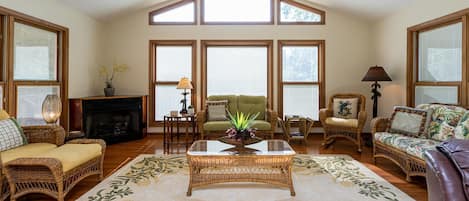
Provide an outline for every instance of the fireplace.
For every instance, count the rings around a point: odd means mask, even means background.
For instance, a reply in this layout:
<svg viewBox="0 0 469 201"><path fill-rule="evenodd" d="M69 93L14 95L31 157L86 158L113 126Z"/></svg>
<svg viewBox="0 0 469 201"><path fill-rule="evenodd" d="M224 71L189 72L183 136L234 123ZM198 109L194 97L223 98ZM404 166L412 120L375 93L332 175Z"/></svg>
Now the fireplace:
<svg viewBox="0 0 469 201"><path fill-rule="evenodd" d="M144 103L142 97L117 97L113 98L95 98L81 99L82 122L81 129L87 138L96 139L103 139L109 144L143 138L146 126L143 113Z"/></svg>

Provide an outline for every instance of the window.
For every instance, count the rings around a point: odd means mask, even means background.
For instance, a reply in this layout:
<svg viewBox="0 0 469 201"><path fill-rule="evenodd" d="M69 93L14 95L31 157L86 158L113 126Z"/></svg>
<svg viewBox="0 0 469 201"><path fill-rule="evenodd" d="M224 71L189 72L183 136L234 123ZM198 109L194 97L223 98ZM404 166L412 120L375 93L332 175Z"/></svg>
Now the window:
<svg viewBox="0 0 469 201"><path fill-rule="evenodd" d="M456 19L452 16L446 20L443 18L420 25L409 28L408 48L414 51L409 51L408 62L408 83L409 87L408 96L408 105L413 106L425 103L439 103L468 105L466 80L468 79L466 75L467 67L463 62L467 56L463 54L463 48L467 42L463 37L463 28L468 27L464 25L466 16L463 16L456 16Z"/></svg>
<svg viewBox="0 0 469 201"><path fill-rule="evenodd" d="M169 5L151 12L149 16L150 25L185 25L183 24L192 25L197 24L196 19L197 13L196 4L194 0L183 0L183 1L172 4Z"/></svg>
<svg viewBox="0 0 469 201"><path fill-rule="evenodd" d="M61 97L62 105L62 114L58 123L68 131L68 28L58 25L11 10L0 7L0 54L0 66L0 99L2 103L0 107L16 118L21 125L38 125L47 123L43 120L42 113L42 102L48 94L56 94Z"/></svg>
<svg viewBox="0 0 469 201"><path fill-rule="evenodd" d="M195 73L193 73L196 65L195 56L196 41L150 41L151 47L150 51L152 56L151 62L150 75L152 81L150 85L150 113L152 121L149 123L154 125L163 120L164 116L175 110L179 111L181 108L180 100L182 99L181 90L176 89L177 84L182 77L186 77L192 80L194 88L188 97L188 105L195 105Z"/></svg>
<svg viewBox="0 0 469 201"><path fill-rule="evenodd" d="M325 24L325 12L321 10L296 2L292 0L278 0L278 23L281 24Z"/></svg>
<svg viewBox="0 0 469 201"><path fill-rule="evenodd" d="M42 106L42 102L48 94L54 94L61 95L62 80L59 80L59 67L58 63L60 59L59 52L59 32L45 28L16 21L14 24L14 34L13 36L14 42L13 80L15 88L16 100L16 116L20 125L32 125L45 124L41 114Z"/></svg>
<svg viewBox="0 0 469 201"><path fill-rule="evenodd" d="M279 41L279 70L278 74L279 78L279 111L280 115L298 115L308 117L314 120L319 120L319 109L324 107L324 41Z"/></svg>
<svg viewBox="0 0 469 201"><path fill-rule="evenodd" d="M272 41L202 41L202 73L204 85L203 98L212 95L225 95L229 94L244 95L255 95L266 96L268 100L268 105L271 105L271 92L272 88L271 84L272 60Z"/></svg>
<svg viewBox="0 0 469 201"><path fill-rule="evenodd" d="M202 24L273 24L273 0L201 0L201 16Z"/></svg>

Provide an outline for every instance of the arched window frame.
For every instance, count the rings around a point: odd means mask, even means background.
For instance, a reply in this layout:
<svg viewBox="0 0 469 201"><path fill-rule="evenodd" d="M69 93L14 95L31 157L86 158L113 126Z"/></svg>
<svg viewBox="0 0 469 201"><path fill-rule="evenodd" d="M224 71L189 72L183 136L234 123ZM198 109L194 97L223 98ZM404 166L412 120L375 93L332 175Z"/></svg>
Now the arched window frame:
<svg viewBox="0 0 469 201"><path fill-rule="evenodd" d="M292 0L277 0L277 24L280 25L325 25L325 20L326 16L325 11L321 10L305 4ZM280 5L282 2L290 5L296 7L303 9L307 11L312 12L321 16L321 21L317 22L281 22L281 9Z"/></svg>
<svg viewBox="0 0 469 201"><path fill-rule="evenodd" d="M182 0L157 9L149 13L149 25L197 25L198 23L198 12L197 14L198 9L196 0ZM185 5L190 3L194 3L194 22L175 22L177 21L171 22L155 22L153 21L153 17L157 15L171 10Z"/></svg>

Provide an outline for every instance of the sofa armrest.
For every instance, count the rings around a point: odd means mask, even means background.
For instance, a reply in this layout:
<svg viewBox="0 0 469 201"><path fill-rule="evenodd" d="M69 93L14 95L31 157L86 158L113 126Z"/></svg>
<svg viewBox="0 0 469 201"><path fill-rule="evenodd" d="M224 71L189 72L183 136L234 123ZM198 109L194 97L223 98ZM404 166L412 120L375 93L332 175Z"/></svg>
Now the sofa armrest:
<svg viewBox="0 0 469 201"><path fill-rule="evenodd" d="M267 109L266 114L266 119L271 125L271 130L274 131L275 131L276 127L277 127L278 119L278 114L277 112L272 110L273 109Z"/></svg>
<svg viewBox="0 0 469 201"><path fill-rule="evenodd" d="M360 111L358 114L358 126L359 128L363 128L366 122L367 117L367 113L364 111Z"/></svg>
<svg viewBox="0 0 469 201"><path fill-rule="evenodd" d="M52 158L19 158L9 162L4 166L6 175L10 183L18 183L15 181L21 182L20 179L25 180L28 178L20 178L23 176L28 176L28 174L34 174L30 172L38 171L38 173L45 171L37 167L43 167L49 170L56 183L62 183L64 175L63 172L63 168L62 164L58 159Z"/></svg>
<svg viewBox="0 0 469 201"><path fill-rule="evenodd" d="M23 131L26 136L29 143L50 143L55 144L59 146L64 144L65 136L65 129L58 125L42 125L40 126L26 126L22 127Z"/></svg>
<svg viewBox="0 0 469 201"><path fill-rule="evenodd" d="M390 124L390 119L388 118L381 117L377 117L371 120L371 126L372 130L371 131L373 135L377 132L385 132L387 129L389 122Z"/></svg>
<svg viewBox="0 0 469 201"><path fill-rule="evenodd" d="M320 109L319 114L319 118L322 125L322 126L326 126L325 121L328 118L333 116L333 112L327 108L322 108L324 109Z"/></svg>

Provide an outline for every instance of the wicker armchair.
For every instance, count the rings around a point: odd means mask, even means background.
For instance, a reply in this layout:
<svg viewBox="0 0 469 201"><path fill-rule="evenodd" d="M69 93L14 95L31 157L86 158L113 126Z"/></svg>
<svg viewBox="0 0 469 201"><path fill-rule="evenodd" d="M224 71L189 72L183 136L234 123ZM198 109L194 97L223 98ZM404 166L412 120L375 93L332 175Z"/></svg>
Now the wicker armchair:
<svg viewBox="0 0 469 201"><path fill-rule="evenodd" d="M324 140L323 145L327 146L333 143L335 138L341 137L349 140L355 143L358 147L358 152L361 152L361 134L367 118L367 115L365 107L366 103L366 100L364 96L359 94L337 94L332 96L329 100L328 107L320 110L319 117L323 127L324 131ZM333 118L333 100L336 98L358 98L358 114L357 119L349 120L343 119L339 119L339 121L335 120L339 118Z"/></svg>
<svg viewBox="0 0 469 201"><path fill-rule="evenodd" d="M4 170L3 169L2 182L6 177L8 181L10 194L10 200L13 201L24 195L31 193L40 193L48 195L55 198L60 201L64 200L67 193L81 180L91 175L99 175L100 181L103 177L103 162L106 146L104 140L92 139L80 139L69 141L64 146L65 132L61 126L35 126L33 127L24 127L23 130L28 139L28 143L51 143L60 146L56 149L67 147L73 147L73 144L97 144L93 147L99 145L101 154L67 171L64 171L64 164L58 159L50 157L32 157L18 158L8 162L3 166ZM2 194L2 199L8 196Z"/></svg>

